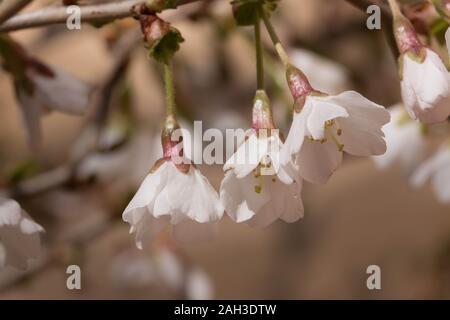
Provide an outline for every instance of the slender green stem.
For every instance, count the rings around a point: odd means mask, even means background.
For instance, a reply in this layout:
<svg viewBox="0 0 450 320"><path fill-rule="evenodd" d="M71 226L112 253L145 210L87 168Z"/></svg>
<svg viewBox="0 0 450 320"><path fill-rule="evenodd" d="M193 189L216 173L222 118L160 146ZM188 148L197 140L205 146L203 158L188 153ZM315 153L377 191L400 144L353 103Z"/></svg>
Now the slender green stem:
<svg viewBox="0 0 450 320"><path fill-rule="evenodd" d="M255 31L255 39L256 59L256 63L257 71L256 69L257 79L257 89L260 90L264 90L264 73L263 56L263 52L261 38L260 19L259 14L257 14L254 27Z"/></svg>
<svg viewBox="0 0 450 320"><path fill-rule="evenodd" d="M175 103L175 91L173 78L173 74L171 62L166 62L168 63L164 63L164 81L165 85L166 101L166 111L168 116L173 115L174 115Z"/></svg>
<svg viewBox="0 0 450 320"><path fill-rule="evenodd" d="M282 45L280 40L273 26L270 21L270 20L262 7L263 6L259 6L259 14L263 21L271 39L276 49L278 55L281 60L285 66L286 66L290 65L290 61L288 56L285 50Z"/></svg>

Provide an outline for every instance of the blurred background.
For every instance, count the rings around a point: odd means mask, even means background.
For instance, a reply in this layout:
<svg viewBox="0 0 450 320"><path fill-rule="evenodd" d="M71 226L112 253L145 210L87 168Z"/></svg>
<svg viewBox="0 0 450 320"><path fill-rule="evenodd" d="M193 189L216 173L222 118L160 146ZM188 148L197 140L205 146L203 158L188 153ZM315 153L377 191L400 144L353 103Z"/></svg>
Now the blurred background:
<svg viewBox="0 0 450 320"><path fill-rule="evenodd" d="M99 90L118 63L117 54L129 39L136 38L135 47L129 47L129 61L114 84L102 134L106 143L74 165L71 160L89 130L94 111L82 118L52 113L42 119L44 142L40 152L32 153L27 146L25 134L9 74L0 72L0 187L63 169L69 172L62 181L17 198L26 211L45 228L41 258L31 263L27 272L7 268L0 271L0 299L169 299L173 298L262 299L450 299L450 212L448 206L440 204L429 187L413 191L408 184L408 178L398 165L379 172L370 158L345 157L344 163L325 186L304 183L305 218L293 224L276 223L267 228L257 229L234 223L226 215L220 223L220 232L213 242L185 245L174 243L169 234L162 234L149 249L138 251L128 225L121 220L121 213L156 159L160 157L159 133L164 115L164 99L160 68L148 59L137 34L138 22L130 18L103 26L83 25L81 30L69 31L62 25L10 33L31 53L46 63L61 67ZM381 30L367 30L366 15L343 0L282 0L273 20L280 36L292 55L293 60L310 78L313 86L330 94L353 88L375 102L388 107L399 101L399 83L395 60ZM248 128L251 120L251 105L255 88L255 61L251 28L236 28L227 1L217 0L208 5L192 4L162 15L182 32L185 40L175 60L178 109L183 124L189 128L195 119L203 121L203 128ZM284 80L284 72L264 31L268 90L278 125L288 134L292 102ZM66 286L66 267L72 264L80 265L82 273L82 290L69 291ZM366 286L368 265L380 265L382 289L370 291ZM221 165L199 166L217 190L223 176ZM445 124L427 138L431 149L448 134ZM25 10L33 10L56 1L36 1ZM93 106L100 101L94 90Z"/></svg>

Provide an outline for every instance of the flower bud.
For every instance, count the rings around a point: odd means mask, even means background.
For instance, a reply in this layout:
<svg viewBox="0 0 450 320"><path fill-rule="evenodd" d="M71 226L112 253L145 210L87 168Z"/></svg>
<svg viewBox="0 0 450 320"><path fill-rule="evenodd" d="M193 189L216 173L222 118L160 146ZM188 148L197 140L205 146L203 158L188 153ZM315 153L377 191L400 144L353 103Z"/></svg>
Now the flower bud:
<svg viewBox="0 0 450 320"><path fill-rule="evenodd" d="M167 63L179 49L179 46L184 40L179 31L168 23L157 16L144 10L139 16L139 20L141 25L141 28L145 43L148 50L148 56L160 62Z"/></svg>
<svg viewBox="0 0 450 320"><path fill-rule="evenodd" d="M255 130L264 129L274 129L275 127L273 121L272 112L269 99L267 95L264 90L258 90L256 93L253 104L253 127Z"/></svg>
<svg viewBox="0 0 450 320"><path fill-rule="evenodd" d="M294 99L296 100L305 95L308 94L314 90L310 84L305 74L299 69L292 65L288 65L286 72L286 76L289 88Z"/></svg>
<svg viewBox="0 0 450 320"><path fill-rule="evenodd" d="M399 50L401 54L409 53L413 53L417 58L423 58L423 50L424 46L420 41L416 32L411 22L407 18L402 15L396 15L394 18L394 24L393 26L394 30L394 34Z"/></svg>
<svg viewBox="0 0 450 320"><path fill-rule="evenodd" d="M182 134L176 134L177 130L180 130L180 126L174 116L170 115L166 117L166 118L161 135L161 140L163 151L163 157L167 160L171 160L173 156L182 156L182 148L178 148L182 145Z"/></svg>

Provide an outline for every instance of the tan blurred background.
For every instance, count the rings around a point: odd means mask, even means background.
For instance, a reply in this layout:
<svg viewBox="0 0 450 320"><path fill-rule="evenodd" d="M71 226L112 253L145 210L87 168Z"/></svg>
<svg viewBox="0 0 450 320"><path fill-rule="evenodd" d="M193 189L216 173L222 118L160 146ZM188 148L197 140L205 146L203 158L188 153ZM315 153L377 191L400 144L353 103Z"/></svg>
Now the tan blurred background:
<svg viewBox="0 0 450 320"><path fill-rule="evenodd" d="M220 234L213 242L179 246L163 235L152 248L142 251L136 249L127 224L120 220L121 212L156 157L158 131L165 110L159 69L146 59L143 46L137 46L123 81L129 92L137 132L132 147L111 152L113 170L100 179L65 185L35 196L22 199L21 203L34 219L47 229L43 237L43 255L26 273L9 269L0 272L0 299L145 299L190 297L174 284L153 270L160 250L175 252L182 265L201 270L200 290L209 297L225 299L359 299L450 298L450 211L448 206L440 205L429 188L411 190L407 178L398 167L379 172L370 159L346 157L344 164L325 186L306 184L303 192L305 219L293 224L277 223L265 229L255 229L233 223L226 217L220 222ZM320 67L314 59L306 73L337 91L350 88L360 91L370 99L388 107L399 100L399 88L395 63L381 31L369 31L365 26L365 15L342 0L283 0L274 20L282 38L291 50L302 49L333 62ZM187 120L202 120L204 127L228 128L248 125L255 82L251 29L235 30L225 1L219 1L211 9L211 17L184 18L171 16L171 20L182 32L186 40L176 60L179 108ZM9 76L0 72L0 175L7 177L24 164L32 163L42 172L65 163L86 119L54 114L43 119L44 146L37 155L29 151ZM112 58L106 40L118 32L113 25L98 29L84 24L82 30L69 32L62 26L16 32L12 36L44 61L61 67L93 85L98 84L112 66ZM269 42L265 38L271 62L269 89L280 126L288 129L289 97L277 90L273 80L282 76ZM70 264L80 265L82 272L82 291L69 291L66 287L66 267ZM382 274L382 289L370 291L366 286L366 267L379 264ZM217 189L223 176L220 166L200 167ZM122 28L138 28L137 23L130 19L119 23ZM112 102L113 106L119 105L117 93ZM194 7L180 9L180 16ZM37 2L29 11L42 5Z"/></svg>

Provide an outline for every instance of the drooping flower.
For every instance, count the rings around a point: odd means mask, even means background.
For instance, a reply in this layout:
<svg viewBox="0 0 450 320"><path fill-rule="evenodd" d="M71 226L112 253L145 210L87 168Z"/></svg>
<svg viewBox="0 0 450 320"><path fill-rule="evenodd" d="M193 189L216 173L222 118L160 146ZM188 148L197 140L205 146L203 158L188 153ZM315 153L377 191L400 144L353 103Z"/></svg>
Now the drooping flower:
<svg viewBox="0 0 450 320"><path fill-rule="evenodd" d="M40 233L44 231L42 227L31 219L28 214L24 211L16 201L9 199L0 199L0 268L10 266L21 269L25 269L29 259L33 259L38 257L40 252Z"/></svg>
<svg viewBox="0 0 450 320"><path fill-rule="evenodd" d="M347 91L337 95L328 95L313 89L306 77L300 70L291 65L287 69L288 83L295 101L293 120L290 131L282 150L282 164L289 163L293 158L300 174L304 179L314 183L325 183L341 163L344 151L350 154L358 156L381 155L386 151L386 145L381 127L388 122L390 118L389 112L383 107L365 98L357 92Z"/></svg>
<svg viewBox="0 0 450 320"><path fill-rule="evenodd" d="M425 184L429 180L431 180L432 186L439 201L443 203L450 203L450 147L448 141L433 156L418 167L411 178L411 182L412 186L417 188Z"/></svg>
<svg viewBox="0 0 450 320"><path fill-rule="evenodd" d="M400 53L399 64L402 97L405 107L412 118L417 119L424 123L438 123L446 120L450 114L450 77L444 63L437 53L423 45L419 39L410 21L401 14L394 17L394 33Z"/></svg>
<svg viewBox="0 0 450 320"><path fill-rule="evenodd" d="M423 130L423 126L418 122L411 119L401 104L397 104L389 109L391 116L391 121L383 127L387 147L386 154L379 156L375 156L372 158L376 166L382 170L398 161L407 174L412 171L423 158L425 149L425 142Z"/></svg>
<svg viewBox="0 0 450 320"><path fill-rule="evenodd" d="M179 127L174 117L169 116L166 121L162 136L164 155L162 159L158 160L123 213L123 220L131 225L130 233L136 233L136 243L138 248L142 249L145 244L149 242L167 225L172 225L172 230L175 238L181 241L189 241L204 238L208 238L214 233L214 225L210 223L217 221L222 217L224 210L219 200L217 193L197 168L187 159L182 155L182 144L180 140L174 141L172 137Z"/></svg>
<svg viewBox="0 0 450 320"><path fill-rule="evenodd" d="M56 67L45 64L32 57L17 43L7 36L0 36L0 55L3 56L3 65L4 69L10 72L14 80L15 91L21 110L22 116L27 132L29 143L34 148L38 147L41 139L40 118L49 112L54 110L68 114L79 115L83 114L89 106L91 89L88 85L72 76L66 72Z"/></svg>
<svg viewBox="0 0 450 320"><path fill-rule="evenodd" d="M266 226L280 218L287 222L294 222L303 217L303 206L301 198L302 181L295 173L294 165L290 163L281 166L279 154L283 144L278 131L273 124L269 99L263 90L258 90L254 99L253 116L253 128L247 131L245 140L224 166L226 173L220 188L220 198L229 216L236 222L245 222L252 226Z"/></svg>

